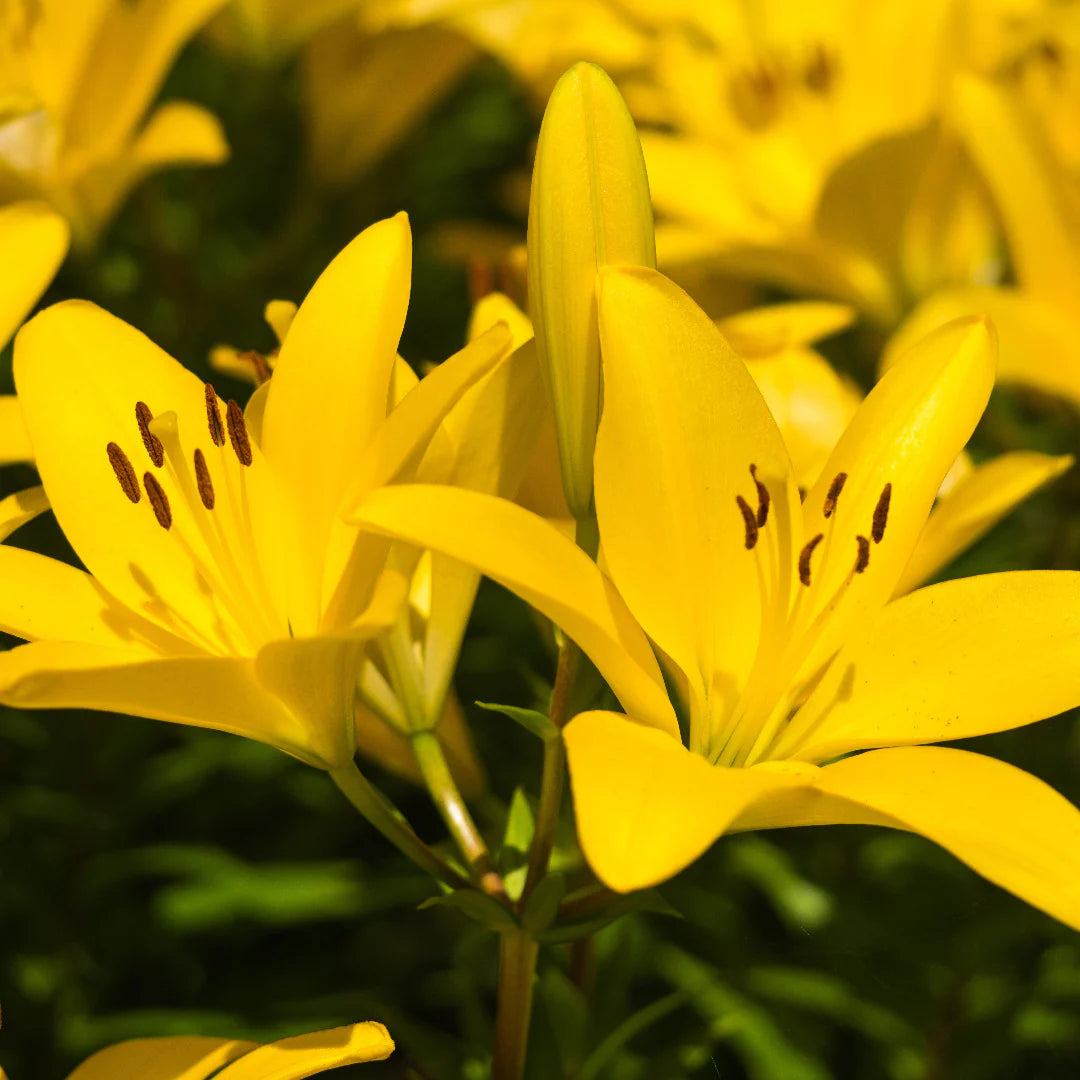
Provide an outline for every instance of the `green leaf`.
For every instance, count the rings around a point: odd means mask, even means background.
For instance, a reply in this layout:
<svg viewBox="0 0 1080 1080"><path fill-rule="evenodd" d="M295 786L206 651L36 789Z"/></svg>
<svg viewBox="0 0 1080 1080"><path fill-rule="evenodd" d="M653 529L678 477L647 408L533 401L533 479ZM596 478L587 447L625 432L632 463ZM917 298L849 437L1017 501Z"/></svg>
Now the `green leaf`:
<svg viewBox="0 0 1080 1080"><path fill-rule="evenodd" d="M522 912L521 919L522 927L534 935L544 931L553 923L566 890L565 878L560 873L549 873L539 881L529 896Z"/></svg>
<svg viewBox="0 0 1080 1080"><path fill-rule="evenodd" d="M547 741L561 737L560 731L547 716L535 710L506 705L487 703L476 701L476 705L484 710L500 713L512 719L527 731L544 741Z"/></svg>
<svg viewBox="0 0 1080 1080"><path fill-rule="evenodd" d="M464 889L444 895L429 898L418 906L419 911L438 906L456 909L469 918L495 932L500 932L517 926L515 919L507 908L492 898L476 890Z"/></svg>

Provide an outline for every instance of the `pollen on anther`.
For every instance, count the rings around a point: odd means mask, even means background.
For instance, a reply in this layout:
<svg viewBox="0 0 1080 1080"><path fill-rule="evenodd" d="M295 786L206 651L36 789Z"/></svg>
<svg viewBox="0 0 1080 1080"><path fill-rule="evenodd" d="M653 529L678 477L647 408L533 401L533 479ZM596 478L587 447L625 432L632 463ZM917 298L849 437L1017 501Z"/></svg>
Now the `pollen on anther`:
<svg viewBox="0 0 1080 1080"><path fill-rule="evenodd" d="M750 472L756 487L758 499L758 505L756 517L756 523L759 528L764 527L767 521L771 503L771 497L767 487L757 476L757 468L755 464L750 464Z"/></svg>
<svg viewBox="0 0 1080 1080"><path fill-rule="evenodd" d="M233 449L240 463L245 466L251 466L253 459L251 448L242 409L235 401L230 399L227 404L226 417L229 435Z"/></svg>
<svg viewBox="0 0 1080 1080"><path fill-rule="evenodd" d="M109 442L106 449L110 463L123 492L132 503L139 503L141 496L137 476L131 462L118 444L114 442Z"/></svg>
<svg viewBox="0 0 1080 1080"><path fill-rule="evenodd" d="M862 535L857 535L856 540L858 547L858 553L856 562L854 568L854 572L860 574L864 572L869 566L871 548L869 539Z"/></svg>
<svg viewBox="0 0 1080 1080"><path fill-rule="evenodd" d="M757 516L755 512L741 495L736 495L736 502L742 514L745 528L745 547L748 551L754 548L758 539L758 529Z"/></svg>
<svg viewBox="0 0 1080 1080"><path fill-rule="evenodd" d="M834 478L828 490L823 508L823 514L826 519L830 518L836 509L838 499L842 491L848 477L847 472L839 472Z"/></svg>
<svg viewBox="0 0 1080 1080"><path fill-rule="evenodd" d="M892 485L888 482L883 488L873 514L871 535L875 544L880 544L883 538L887 522L891 499Z"/></svg>
<svg viewBox="0 0 1080 1080"><path fill-rule="evenodd" d="M148 471L143 474L143 484L158 523L166 530L170 528L173 520L168 498L164 490L154 475Z"/></svg>
<svg viewBox="0 0 1080 1080"><path fill-rule="evenodd" d="M164 449L160 439L151 431L149 426L153 419L153 414L144 401L137 401L135 408L136 418L144 447L155 467L160 468L164 465Z"/></svg>
<svg viewBox="0 0 1080 1080"><path fill-rule="evenodd" d="M224 446L226 439L224 426L221 419L216 391L210 383L205 383L204 390L208 428L212 442L217 446Z"/></svg>
<svg viewBox="0 0 1080 1080"><path fill-rule="evenodd" d="M239 359L244 360L251 364L258 384L261 385L270 379L272 373L266 357L254 350L249 350L239 355Z"/></svg>
<svg viewBox="0 0 1080 1080"><path fill-rule="evenodd" d="M807 542L801 550L798 562L799 581L808 588L811 584L811 559L816 548L824 538L824 533L818 533Z"/></svg>
<svg viewBox="0 0 1080 1080"><path fill-rule="evenodd" d="M199 496L206 510L213 510L215 505L215 492L210 474L202 449L196 448L193 455L194 468Z"/></svg>

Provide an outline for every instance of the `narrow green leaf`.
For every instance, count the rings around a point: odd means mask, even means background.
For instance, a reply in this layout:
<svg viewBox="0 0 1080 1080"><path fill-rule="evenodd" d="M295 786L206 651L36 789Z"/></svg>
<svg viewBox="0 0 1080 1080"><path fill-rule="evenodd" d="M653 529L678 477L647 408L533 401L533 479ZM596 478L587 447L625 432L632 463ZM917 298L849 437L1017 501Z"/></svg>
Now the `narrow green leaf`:
<svg viewBox="0 0 1080 1080"><path fill-rule="evenodd" d="M484 710L500 713L512 719L527 731L545 741L561 737L558 729L547 716L535 710L506 705L487 703L476 701L476 705Z"/></svg>

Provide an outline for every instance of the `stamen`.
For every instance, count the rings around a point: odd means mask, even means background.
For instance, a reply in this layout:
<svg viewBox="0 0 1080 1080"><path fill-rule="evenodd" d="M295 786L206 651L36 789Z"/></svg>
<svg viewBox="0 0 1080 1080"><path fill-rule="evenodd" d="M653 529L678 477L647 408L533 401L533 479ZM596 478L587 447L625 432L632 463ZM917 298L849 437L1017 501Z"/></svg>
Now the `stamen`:
<svg viewBox="0 0 1080 1080"><path fill-rule="evenodd" d="M805 544L800 553L798 564L799 577L802 584L808 588L811 584L811 559L816 548L824 538L824 533L818 533Z"/></svg>
<svg viewBox="0 0 1080 1080"><path fill-rule="evenodd" d="M758 539L758 530L757 517L754 511L741 495L736 495L736 502L743 516L745 528L745 548L751 551L755 546Z"/></svg>
<svg viewBox="0 0 1080 1080"><path fill-rule="evenodd" d="M149 472L145 472L143 478L143 484L159 525L168 530L172 524L172 514L168 498L164 490L154 475Z"/></svg>
<svg viewBox="0 0 1080 1080"><path fill-rule="evenodd" d="M242 465L248 466L252 465L253 458L249 439L241 407L235 401L230 399L227 404L226 419L230 438L234 452Z"/></svg>
<svg viewBox="0 0 1080 1080"><path fill-rule="evenodd" d="M261 385L270 379L272 373L266 358L259 352L252 350L239 354L239 358L252 364L257 382Z"/></svg>
<svg viewBox="0 0 1080 1080"><path fill-rule="evenodd" d="M830 518L836 509L838 499L842 491L848 477L847 472L839 472L834 478L827 493L823 508L823 514L826 519Z"/></svg>
<svg viewBox="0 0 1080 1080"><path fill-rule="evenodd" d="M206 383L204 389L208 427L212 442L219 447L225 445L225 430L221 419L216 392L210 383Z"/></svg>
<svg viewBox="0 0 1080 1080"><path fill-rule="evenodd" d="M854 570L855 573L861 574L867 569L870 559L870 542L864 535L858 535L856 539L858 546L858 554Z"/></svg>
<svg viewBox="0 0 1080 1080"><path fill-rule="evenodd" d="M750 464L750 472L757 490L758 502L756 521L758 528L763 528L767 522L771 501L771 497L766 485L757 477L756 464Z"/></svg>
<svg viewBox="0 0 1080 1080"><path fill-rule="evenodd" d="M880 544L883 538L887 522L891 498L892 484L887 482L881 493L873 514L871 535L875 544Z"/></svg>
<svg viewBox="0 0 1080 1080"><path fill-rule="evenodd" d="M139 503L141 496L137 476L131 462L118 444L110 441L107 445L107 452L109 460L118 481L124 493L132 503Z"/></svg>
<svg viewBox="0 0 1080 1080"><path fill-rule="evenodd" d="M196 447L193 454L194 468L199 496L206 510L213 510L215 505L215 493L211 477L202 450Z"/></svg>
<svg viewBox="0 0 1080 1080"><path fill-rule="evenodd" d="M136 417L144 447L155 467L161 468L164 462L164 449L160 440L150 429L149 425L153 419L153 414L145 402L137 401L135 408Z"/></svg>
<svg viewBox="0 0 1080 1080"><path fill-rule="evenodd" d="M819 42L815 47L809 61L804 70L803 75L805 84L810 91L821 96L827 95L835 83L836 71L836 65L826 48Z"/></svg>

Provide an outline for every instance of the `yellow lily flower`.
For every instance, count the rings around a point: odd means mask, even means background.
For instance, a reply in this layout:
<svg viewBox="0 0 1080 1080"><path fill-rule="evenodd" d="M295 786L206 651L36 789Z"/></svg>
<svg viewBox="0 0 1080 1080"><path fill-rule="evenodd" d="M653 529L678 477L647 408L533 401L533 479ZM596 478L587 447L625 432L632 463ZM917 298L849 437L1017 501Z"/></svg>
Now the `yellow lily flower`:
<svg viewBox="0 0 1080 1080"><path fill-rule="evenodd" d="M965 751L919 745L1016 727L1080 703L1080 573L1003 573L934 585L889 603L941 484L980 416L993 384L994 338L985 320L953 323L914 347L865 399L802 505L780 433L751 377L706 315L680 290L652 270L609 268L599 278L605 397L596 456L596 499L604 573L548 524L507 503L445 488L406 486L374 492L360 504L355 517L379 532L437 548L478 566L548 614L592 657L628 713L581 713L565 729L579 833L585 855L602 881L621 892L656 884L688 865L726 831L820 823L875 823L922 832L995 882L1069 924L1080 928L1080 812L1039 780L1001 762ZM688 711L689 748L683 744L644 634L662 654Z"/></svg>
<svg viewBox="0 0 1080 1080"><path fill-rule="evenodd" d="M113 214L130 189L150 172L174 164L217 164L227 156L227 146L218 121L204 109L189 103L171 101L144 118L178 50L225 1L213 0L84 0L75 6L65 0L15 0L5 6L0 21L0 202L29 197L47 199L69 220L76 238L86 243Z"/></svg>
<svg viewBox="0 0 1080 1080"><path fill-rule="evenodd" d="M1002 380L1029 385L1080 404L1080 317L1075 310L1080 293L1080 192L1075 179L1054 156L1034 120L1006 90L971 79L957 87L955 109L966 140L1001 212L1017 282L1015 287L975 286L942 290L925 300L898 331L886 356L886 364L929 329L961 314L986 313L993 319L1001 339L1000 373Z"/></svg>
<svg viewBox="0 0 1080 1080"><path fill-rule="evenodd" d="M11 336L51 282L68 249L69 231L64 219L41 202L24 201L0 208L0 249L5 253L5 262L0 274L0 348L6 345Z"/></svg>
<svg viewBox="0 0 1080 1080"><path fill-rule="evenodd" d="M447 411L463 392L508 355L510 331L498 325L421 381L388 412L388 400L409 294L412 243L406 217L402 214L364 230L327 268L295 314L272 380L254 394L246 411L227 403L134 329L90 304L67 301L36 316L18 335L15 352L16 388L49 504L88 573L28 551L0 546L0 574L7 583L0 607L0 626L29 643L0 655L0 701L22 707L77 707L103 709L224 730L265 741L320 768L337 769L351 762L355 746L352 706L367 641L394 625L406 591L400 574L384 573L386 549L339 520L339 508L371 486L412 476ZM27 514L25 499L3 509L18 523Z"/></svg>
<svg viewBox="0 0 1080 1080"><path fill-rule="evenodd" d="M135 1039L108 1047L94 1054L71 1073L67 1080L208 1080L302 1080L327 1070L360 1063L385 1060L396 1048L385 1027L377 1022L365 1022L343 1027L297 1036L262 1045L249 1041L190 1036ZM0 1080L6 1080L6 1073L0 1067Z"/></svg>
<svg viewBox="0 0 1080 1080"><path fill-rule="evenodd" d="M808 344L847 326L855 314L849 307L819 302L798 302L754 309L717 321L717 326L746 364L779 427L791 459L799 490L810 490L819 478L832 451L857 410L863 396L856 386L839 374ZM1054 456L1028 451L1017 451L1000 455L975 467L963 453L946 476L933 509L895 592L897 596L925 583L1033 493L1063 473L1074 462L1071 455Z"/></svg>
<svg viewBox="0 0 1080 1080"><path fill-rule="evenodd" d="M809 7L777 0L700 9L688 22L661 27L652 70L664 116L674 131L643 132L642 140L658 216L657 249L662 267L707 259L752 278L853 304L876 322L891 326L914 299L943 283L985 275L991 267L996 235L992 216L973 171L952 136L938 124L948 78L960 59L952 4L864 4L849 0Z"/></svg>

